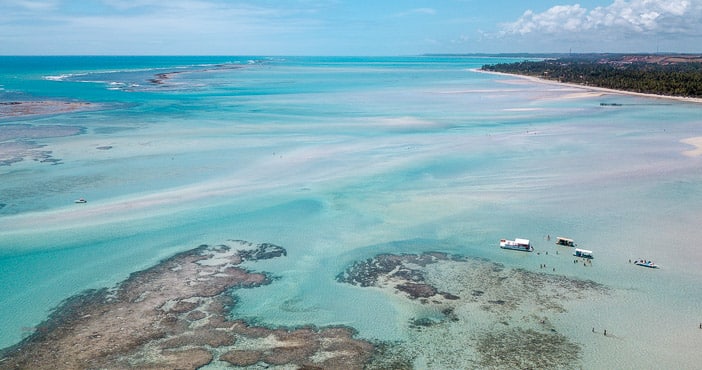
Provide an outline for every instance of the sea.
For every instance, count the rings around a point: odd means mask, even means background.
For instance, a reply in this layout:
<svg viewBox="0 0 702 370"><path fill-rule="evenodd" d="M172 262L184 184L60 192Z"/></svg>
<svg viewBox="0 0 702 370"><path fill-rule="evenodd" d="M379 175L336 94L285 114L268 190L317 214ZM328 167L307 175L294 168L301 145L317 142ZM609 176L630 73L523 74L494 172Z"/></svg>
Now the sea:
<svg viewBox="0 0 702 370"><path fill-rule="evenodd" d="M270 326L343 325L356 329L358 338L399 343L414 338L405 324L417 305L378 289L364 289L335 280L351 263L383 253L417 253L437 251L499 263L505 267L599 283L611 290L602 297L565 302L565 312L551 314L554 328L582 348L575 369L693 369L702 367L702 161L683 140L702 137L702 105L698 103L598 91L477 71L483 65L524 60L481 56L324 57L210 56L145 57L111 56L0 57L0 191L0 349L25 339L63 300L89 289L110 287L172 255L198 246L236 240L281 245L288 257L249 265L276 277L268 286L238 291L232 315ZM556 236L570 237L595 256L589 264L575 263L568 248L555 249ZM531 253L499 249L499 239L529 238L536 249ZM465 339L445 334L434 338L423 358L431 358L433 349ZM631 263L642 258L661 266L654 270ZM28 104L26 109L9 109L16 103Z"/></svg>

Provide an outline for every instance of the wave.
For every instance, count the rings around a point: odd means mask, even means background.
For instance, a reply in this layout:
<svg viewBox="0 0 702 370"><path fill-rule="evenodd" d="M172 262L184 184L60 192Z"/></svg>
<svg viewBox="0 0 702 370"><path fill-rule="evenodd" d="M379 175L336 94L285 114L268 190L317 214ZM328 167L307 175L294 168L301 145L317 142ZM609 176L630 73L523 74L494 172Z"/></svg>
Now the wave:
<svg viewBox="0 0 702 370"><path fill-rule="evenodd" d="M45 80L56 81L64 81L77 76L80 76L90 74L88 73L67 73L69 74L53 75L49 75L41 77Z"/></svg>
<svg viewBox="0 0 702 370"><path fill-rule="evenodd" d="M267 60L255 59L250 59L245 61L235 61L220 63L205 63L164 67L98 71L43 76L44 80L62 82L96 83L105 85L108 90L122 90L126 91L145 90L152 90L156 85L160 90L167 89L184 89L202 87L202 84L194 83L177 83L171 80L177 75L239 69L263 63Z"/></svg>

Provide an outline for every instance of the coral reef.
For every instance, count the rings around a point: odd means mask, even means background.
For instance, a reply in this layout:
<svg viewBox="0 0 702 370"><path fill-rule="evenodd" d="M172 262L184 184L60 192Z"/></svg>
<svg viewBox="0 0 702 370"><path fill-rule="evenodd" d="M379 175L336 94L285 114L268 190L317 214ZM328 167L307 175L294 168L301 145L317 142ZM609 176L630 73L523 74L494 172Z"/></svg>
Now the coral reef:
<svg viewBox="0 0 702 370"><path fill-rule="evenodd" d="M559 332L549 317L566 312L566 304L570 301L609 293L607 288L595 282L572 279L553 274L537 273L521 269L509 269L500 264L484 260L435 252L419 254L382 254L367 260L355 262L337 277L337 281L359 286L380 288L388 294L397 294L416 304L415 315L408 320L407 326L409 339L391 346L380 346L384 358L375 357L371 364L395 364L400 368L409 368L409 363L416 367L443 368L480 368L503 369L526 368L577 368L581 353L580 346Z"/></svg>
<svg viewBox="0 0 702 370"><path fill-rule="evenodd" d="M28 159L44 163L58 164L62 160L52 157L52 152L48 150L40 150L46 146L36 142L36 140L77 135L83 133L85 129L81 127L74 126L54 125L6 124L0 126L0 166L9 166L15 163ZM0 107L0 117L3 117L2 110Z"/></svg>
<svg viewBox="0 0 702 370"><path fill-rule="evenodd" d="M92 290L66 300L33 334L18 344L3 351L0 361L0 368L15 369L122 369L126 368L161 369L195 369L216 361L232 366L283 365L295 368L361 369L375 351L372 344L353 338L354 330L341 327L318 328L308 327L294 329L257 327L240 320L228 320L229 308L235 303L230 292L236 288L251 288L271 282L265 274L247 271L237 266L242 262L286 256L286 249L272 244L255 245L241 241L231 241L226 245L205 245L172 257L147 270L135 273L113 289Z"/></svg>
<svg viewBox="0 0 702 370"><path fill-rule="evenodd" d="M0 118L9 117L16 117L34 115L54 114L71 112L90 109L94 109L94 104L85 102L64 101L52 100L24 100L22 101L4 101L0 102Z"/></svg>

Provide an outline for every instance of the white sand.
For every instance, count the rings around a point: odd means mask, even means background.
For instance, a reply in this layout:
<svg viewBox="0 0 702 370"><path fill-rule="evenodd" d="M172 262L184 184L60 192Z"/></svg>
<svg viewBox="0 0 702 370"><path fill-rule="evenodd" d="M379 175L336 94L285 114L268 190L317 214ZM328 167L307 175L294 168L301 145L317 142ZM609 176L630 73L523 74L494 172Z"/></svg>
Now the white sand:
<svg viewBox="0 0 702 370"><path fill-rule="evenodd" d="M702 98L697 98L676 96L641 93L628 91L581 85L572 83L565 83L536 77L498 72L486 71L479 69L473 69L475 72L517 77L534 82L546 84L550 84L562 86L568 86L588 90L588 93L567 94L563 98L580 98L598 96L609 94L620 94L662 99L696 103L702 103Z"/></svg>
<svg viewBox="0 0 702 370"><path fill-rule="evenodd" d="M702 155L702 137L692 137L685 139L681 140L682 143L694 146L696 148L689 150L683 151L682 153L687 156L692 157L698 157Z"/></svg>

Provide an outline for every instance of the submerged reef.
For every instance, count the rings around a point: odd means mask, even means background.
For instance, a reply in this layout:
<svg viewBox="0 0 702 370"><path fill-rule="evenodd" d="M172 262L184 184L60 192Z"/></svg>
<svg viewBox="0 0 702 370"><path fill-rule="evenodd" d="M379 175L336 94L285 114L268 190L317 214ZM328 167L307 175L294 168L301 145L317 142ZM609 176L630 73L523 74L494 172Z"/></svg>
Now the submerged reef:
<svg viewBox="0 0 702 370"><path fill-rule="evenodd" d="M55 114L72 112L86 110L95 108L94 104L86 102L65 101L53 100L23 100L19 101L0 101L0 118L39 115Z"/></svg>
<svg viewBox="0 0 702 370"><path fill-rule="evenodd" d="M286 249L272 244L255 245L242 241L230 241L221 245L205 245L174 256L149 269L135 273L113 289L92 290L66 300L48 319L37 327L34 333L18 344L0 352L0 368L7 369L181 369L195 369L210 364L231 367L261 366L266 367L344 369L361 369L374 352L373 344L353 338L354 330L342 327L263 328L238 320L228 320L229 310L235 303L231 289L256 287L271 281L266 274L248 271L239 266L242 262L286 256Z"/></svg>
<svg viewBox="0 0 702 370"><path fill-rule="evenodd" d="M250 271L241 266L242 262L287 257L286 249L269 243L255 245L244 241L231 240L219 245L204 245L176 255L148 269L134 273L112 289L91 290L67 299L29 336L16 345L0 351L0 369L195 369L208 365L220 368L338 369L484 368L497 369L532 368L578 368L582 350L579 345L560 332L554 316L567 311L567 301L607 294L609 290L600 284L553 275L508 268L486 260L433 252L418 254L384 254L352 264L336 278L339 282L402 296L405 340L389 342L372 342L355 338L355 329L347 327L266 327L229 316L236 301L234 290L255 287L275 282L268 274Z"/></svg>
<svg viewBox="0 0 702 370"><path fill-rule="evenodd" d="M336 278L340 282L365 287L379 288L388 294L403 296L409 302L415 302L414 317L409 318L406 327L409 339L390 347L383 347L383 362L395 358L395 363L412 363L413 367L514 369L539 368L577 368L581 353L580 346L559 332L551 317L566 312L567 301L608 294L608 288L597 283L519 269L509 269L500 264L481 259L451 255L439 252L428 252L421 254L382 254L367 260L355 262ZM375 359L367 368L387 368L382 364L370 366L381 360Z"/></svg>
<svg viewBox="0 0 702 370"><path fill-rule="evenodd" d="M0 125L0 166L9 166L15 163L28 159L44 163L58 164L62 160L52 157L52 152L47 150L41 150L46 146L36 142L36 140L77 135L83 133L85 128L77 126L50 125L11 124Z"/></svg>

